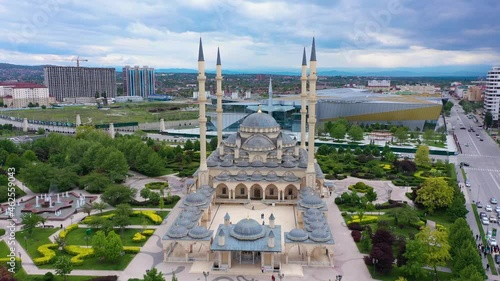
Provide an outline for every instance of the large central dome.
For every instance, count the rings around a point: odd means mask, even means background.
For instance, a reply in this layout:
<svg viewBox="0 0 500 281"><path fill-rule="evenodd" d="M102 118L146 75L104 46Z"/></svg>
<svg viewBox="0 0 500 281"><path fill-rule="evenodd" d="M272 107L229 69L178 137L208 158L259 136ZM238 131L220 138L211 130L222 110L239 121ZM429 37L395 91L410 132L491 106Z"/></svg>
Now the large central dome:
<svg viewBox="0 0 500 281"><path fill-rule="evenodd" d="M249 128L271 128L278 127L279 125L274 118L267 114L261 112L257 112L250 115L245 118L241 125L241 126Z"/></svg>
<svg viewBox="0 0 500 281"><path fill-rule="evenodd" d="M230 235L236 238L236 239L243 240L255 240L261 238L265 236L265 229L256 221L252 219L247 218L247 219L240 220L234 227L231 231Z"/></svg>

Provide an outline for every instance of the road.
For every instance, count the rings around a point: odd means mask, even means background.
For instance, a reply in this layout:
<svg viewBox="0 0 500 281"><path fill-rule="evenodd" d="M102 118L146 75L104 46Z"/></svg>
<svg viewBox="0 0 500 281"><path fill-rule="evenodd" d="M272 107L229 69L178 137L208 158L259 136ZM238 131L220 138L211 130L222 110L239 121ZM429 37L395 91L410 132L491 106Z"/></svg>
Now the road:
<svg viewBox="0 0 500 281"><path fill-rule="evenodd" d="M480 201L483 205L490 204L490 198L495 198L500 199L500 151L499 147L491 137L482 128L478 127L482 121L476 122L472 119L468 118L456 101L450 98L455 104L447 121L453 126L455 126L455 132L463 152L454 158L459 180L464 184L464 180L460 172L459 162L467 162L470 166L464 168L467 179L470 183L471 187L466 189L467 192L466 197L469 203ZM488 226L484 226L485 230L490 229L494 227L499 228L495 223ZM471 126L476 132L469 132L468 130ZM466 129L460 129L462 123ZM475 226L472 221L469 221L470 225ZM468 219L474 217L469 214ZM481 137L484 141L479 141ZM496 205L492 205L494 210ZM472 230L476 233L473 226Z"/></svg>

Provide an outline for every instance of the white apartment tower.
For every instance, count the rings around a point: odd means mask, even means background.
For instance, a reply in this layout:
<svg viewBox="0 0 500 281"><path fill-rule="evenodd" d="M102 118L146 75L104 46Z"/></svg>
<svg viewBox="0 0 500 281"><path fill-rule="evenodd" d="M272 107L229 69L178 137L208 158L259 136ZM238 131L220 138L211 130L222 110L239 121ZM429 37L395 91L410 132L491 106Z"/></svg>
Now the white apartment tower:
<svg viewBox="0 0 500 281"><path fill-rule="evenodd" d="M485 92L484 103L484 112L488 111L491 112L493 121L495 123L497 123L499 119L500 101L500 67L496 66L489 71L487 75L487 83Z"/></svg>

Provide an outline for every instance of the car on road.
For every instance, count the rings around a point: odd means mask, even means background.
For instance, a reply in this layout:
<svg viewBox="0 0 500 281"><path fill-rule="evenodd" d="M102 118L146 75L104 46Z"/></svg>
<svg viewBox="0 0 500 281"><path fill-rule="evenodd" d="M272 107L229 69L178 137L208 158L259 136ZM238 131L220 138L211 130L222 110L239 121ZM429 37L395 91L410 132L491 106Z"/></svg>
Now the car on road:
<svg viewBox="0 0 500 281"><path fill-rule="evenodd" d="M484 141L484 139L482 138L478 139L481 141Z"/></svg>
<svg viewBox="0 0 500 281"><path fill-rule="evenodd" d="M465 182L466 187L471 187L471 185L469 181L467 179ZM479 201L478 203L480 203Z"/></svg>
<svg viewBox="0 0 500 281"><path fill-rule="evenodd" d="M466 142L465 147L469 147L469 144L467 143Z"/></svg>
<svg viewBox="0 0 500 281"><path fill-rule="evenodd" d="M476 133L476 136L479 137L479 133Z"/></svg>
<svg viewBox="0 0 500 281"><path fill-rule="evenodd" d="M481 212L479 213L480 217L480 218L487 217L487 213L485 212Z"/></svg>
<svg viewBox="0 0 500 281"><path fill-rule="evenodd" d="M477 201L476 204L477 209L478 208L482 208L483 206L480 201Z"/></svg>
<svg viewBox="0 0 500 281"><path fill-rule="evenodd" d="M497 204L498 202L496 198L492 197L490 200L490 203L493 204Z"/></svg>
<svg viewBox="0 0 500 281"><path fill-rule="evenodd" d="M481 220L482 224L485 225L489 225L490 223L488 218L487 217L483 217Z"/></svg>
<svg viewBox="0 0 500 281"><path fill-rule="evenodd" d="M500 206L496 206L495 210L497 213L500 213ZM500 215L500 214L499 214L499 215Z"/></svg>
<svg viewBox="0 0 500 281"><path fill-rule="evenodd" d="M488 240L488 245L493 246L497 246L498 244L496 240L496 238L492 237L491 236Z"/></svg>
<svg viewBox="0 0 500 281"><path fill-rule="evenodd" d="M491 212L493 210L491 205L487 205L486 204L485 209L487 212Z"/></svg>
<svg viewBox="0 0 500 281"><path fill-rule="evenodd" d="M471 165L469 163L465 162L461 162L460 165L463 166L469 167Z"/></svg>
<svg viewBox="0 0 500 281"><path fill-rule="evenodd" d="M493 215L489 217L489 219L490 223L498 223L498 219L497 216Z"/></svg>

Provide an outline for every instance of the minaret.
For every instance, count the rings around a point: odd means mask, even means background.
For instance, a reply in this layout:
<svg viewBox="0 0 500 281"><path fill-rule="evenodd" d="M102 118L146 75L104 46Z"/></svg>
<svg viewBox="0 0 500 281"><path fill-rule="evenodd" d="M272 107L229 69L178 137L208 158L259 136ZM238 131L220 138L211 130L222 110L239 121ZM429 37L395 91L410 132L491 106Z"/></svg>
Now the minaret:
<svg viewBox="0 0 500 281"><path fill-rule="evenodd" d="M300 147L305 150L306 146L305 147L306 140L306 128L307 106L306 102L307 94L307 72L306 51L304 46L302 62L301 86L301 111L300 109L301 117L301 134L300 138L301 142Z"/></svg>
<svg viewBox="0 0 500 281"><path fill-rule="evenodd" d="M308 137L308 161L306 173L306 186L316 189L316 175L314 159L315 145L315 135L316 113L316 100L317 102L316 93L317 69L316 55L315 48L315 38L313 37L311 53L310 62L310 73L308 78L309 84L309 103L308 107L309 115L308 122L309 126Z"/></svg>
<svg viewBox="0 0 500 281"><path fill-rule="evenodd" d="M200 166L198 172L198 186L208 185L208 170L206 160L206 124L207 120L205 110L206 97L205 84L206 79L205 72L205 66L202 43L202 39L200 38L199 46L198 67L198 74L197 78L198 82L198 91L199 113L200 135Z"/></svg>
<svg viewBox="0 0 500 281"><path fill-rule="evenodd" d="M268 113L272 118L273 110L273 101L272 97L273 93L272 86L272 78L270 78L269 82L268 95L269 93L268 106Z"/></svg>
<svg viewBox="0 0 500 281"><path fill-rule="evenodd" d="M218 47L217 53L216 74L216 89L217 105L216 109L217 117L217 140L218 145L220 145L222 141L222 128L223 124L222 119L222 112L223 114L222 103L222 69L221 65L220 52Z"/></svg>

